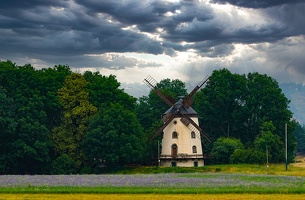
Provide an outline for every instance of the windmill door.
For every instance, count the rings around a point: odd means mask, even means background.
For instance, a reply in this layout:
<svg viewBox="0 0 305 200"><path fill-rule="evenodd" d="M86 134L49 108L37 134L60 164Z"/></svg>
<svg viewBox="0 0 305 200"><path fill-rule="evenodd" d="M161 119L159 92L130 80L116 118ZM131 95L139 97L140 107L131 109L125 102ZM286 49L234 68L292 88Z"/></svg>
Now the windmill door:
<svg viewBox="0 0 305 200"><path fill-rule="evenodd" d="M175 144L173 144L172 147L172 152L171 150L172 154L172 158L176 158L177 157L178 149L177 145Z"/></svg>

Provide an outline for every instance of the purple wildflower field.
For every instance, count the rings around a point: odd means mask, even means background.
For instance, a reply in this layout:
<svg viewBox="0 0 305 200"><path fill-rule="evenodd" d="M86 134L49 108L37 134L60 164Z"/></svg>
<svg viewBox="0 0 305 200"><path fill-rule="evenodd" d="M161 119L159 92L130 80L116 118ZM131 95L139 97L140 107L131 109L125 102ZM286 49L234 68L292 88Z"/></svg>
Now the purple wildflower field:
<svg viewBox="0 0 305 200"><path fill-rule="evenodd" d="M223 173L215 174L206 173L200 174L201 173L184 174L149 174L127 175L0 175L0 187L12 187L35 186L46 186L50 187L55 186L95 187L134 187L173 188L191 188L238 187L262 187L283 188L288 186L291 188L305 188L305 177L287 176L260 175L228 174Z"/></svg>

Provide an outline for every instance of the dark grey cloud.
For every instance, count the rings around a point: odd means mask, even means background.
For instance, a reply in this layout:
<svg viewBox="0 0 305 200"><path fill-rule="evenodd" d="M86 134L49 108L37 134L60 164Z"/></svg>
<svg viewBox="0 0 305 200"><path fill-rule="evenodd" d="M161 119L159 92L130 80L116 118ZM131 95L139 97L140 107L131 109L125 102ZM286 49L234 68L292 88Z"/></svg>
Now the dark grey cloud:
<svg viewBox="0 0 305 200"><path fill-rule="evenodd" d="M229 56L234 50L234 44L238 43L245 44L258 44L264 42L277 42L292 36L301 36L305 34L305 26L303 26L305 17L305 5L304 0L276 1L216 0L212 1L218 3L229 3L236 6L236 10L245 10L245 12L257 12L252 16L259 15L265 20L257 22L255 18L247 19L237 13L216 12L214 7L209 4L194 0L188 0L173 2L162 0L150 0L144 1L126 0L122 1L116 0L71 0L67 1L57 0L48 1L40 0L19 1L15 0L2 0L0 4L0 55L2 59L18 57L26 57L39 59L45 62L55 63L62 62L66 64L72 63L79 67L87 64L95 67L99 64L109 68L116 66L118 70L124 68L123 63L126 62L126 67L135 66L142 67L159 65L155 63L147 63L119 58L111 64L107 59L84 56L86 54L96 54L133 52L159 55L163 54L175 56L182 52L192 49L199 55L212 58Z"/></svg>
<svg viewBox="0 0 305 200"><path fill-rule="evenodd" d="M0 7L0 42L2 47L0 53L2 57L11 57L13 53L16 57L24 54L30 57L47 61L52 61L55 56L59 59L71 56L71 57L86 54L112 52L145 52L153 54L159 54L163 52L162 47L160 43L146 36L129 30L122 30L122 24L111 23L105 18L88 15L82 11L78 10L77 5L66 4L58 2L46 3L43 1L27 1L26 5L23 3L19 4L13 1L1 2L4 7ZM5 11L10 10L10 12Z"/></svg>
<svg viewBox="0 0 305 200"><path fill-rule="evenodd" d="M287 4L304 3L304 0L210 0L215 3L219 3L223 4L228 3L237 6L251 8L264 8L276 6Z"/></svg>
<svg viewBox="0 0 305 200"><path fill-rule="evenodd" d="M267 18L272 19L282 24L282 25L284 32L290 36L303 35L305 34L305 21L304 23L305 15L305 1L302 2L304 3L296 4L287 4L282 6L264 9L262 13Z"/></svg>
<svg viewBox="0 0 305 200"><path fill-rule="evenodd" d="M25 1L13 0L1 0L0 3L0 9L3 11L8 9L11 10L16 10L33 8L43 6L43 7L48 6L62 6L66 5L67 0L54 0L50 1L40 0L29 0Z"/></svg>
<svg viewBox="0 0 305 200"><path fill-rule="evenodd" d="M89 0L85 1L81 0L75 0L78 4L83 6L87 10L87 14L94 15L98 13L103 13L107 14L123 24L142 24L151 23L157 21L157 17L158 13L153 11L151 6L145 1L123 1L93 0Z"/></svg>

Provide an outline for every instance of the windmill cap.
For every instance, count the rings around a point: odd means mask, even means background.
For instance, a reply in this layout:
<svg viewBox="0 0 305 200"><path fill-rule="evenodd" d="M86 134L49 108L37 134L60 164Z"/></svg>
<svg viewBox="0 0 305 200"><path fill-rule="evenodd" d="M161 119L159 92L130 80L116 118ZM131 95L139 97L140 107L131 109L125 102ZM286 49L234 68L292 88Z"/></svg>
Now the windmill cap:
<svg viewBox="0 0 305 200"><path fill-rule="evenodd" d="M176 114L178 110L180 112L178 113L189 115L198 115L198 113L191 107L187 108L182 104L183 100L181 99L177 101L172 107L167 110L164 114Z"/></svg>

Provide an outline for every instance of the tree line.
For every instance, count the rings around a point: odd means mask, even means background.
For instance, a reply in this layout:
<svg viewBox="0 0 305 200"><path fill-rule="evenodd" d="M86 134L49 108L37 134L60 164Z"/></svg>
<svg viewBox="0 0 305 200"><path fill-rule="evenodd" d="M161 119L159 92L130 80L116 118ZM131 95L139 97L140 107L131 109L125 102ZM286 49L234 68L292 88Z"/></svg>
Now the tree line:
<svg viewBox="0 0 305 200"><path fill-rule="evenodd" d="M75 73L66 65L57 65L52 68L36 69L29 64L22 66L18 66L10 61L0 61L0 174L58 174L81 173L98 173L103 166L121 166L132 163L147 165L153 163L157 157L157 141L161 139L161 135L151 142L147 142L162 123L161 118L163 113L168 109L166 104L151 91L148 96L137 98L128 95L120 86L114 75L104 76L97 72L86 71L82 74ZM205 132L212 138L212 142L208 143L202 138L205 153L213 155L215 164L222 159L216 156L226 156L226 162L250 162L246 159L237 161L233 159L233 153L243 155L254 149L259 152L263 152L263 147L267 145L270 149L270 155L274 162L282 162L284 140L283 130L286 123L290 133L297 129L299 134L289 134L289 157L291 161L294 157L297 143L295 138L304 138L304 128L298 129L299 125L292 118L288 105L289 101L280 90L276 81L270 77L256 73L245 75L233 74L225 69L214 71L205 87L196 94L194 107L200 116L200 124ZM156 86L165 95L169 94L177 98L187 94L185 84L179 80L164 79ZM215 150L217 146L229 148L230 153Z"/></svg>

